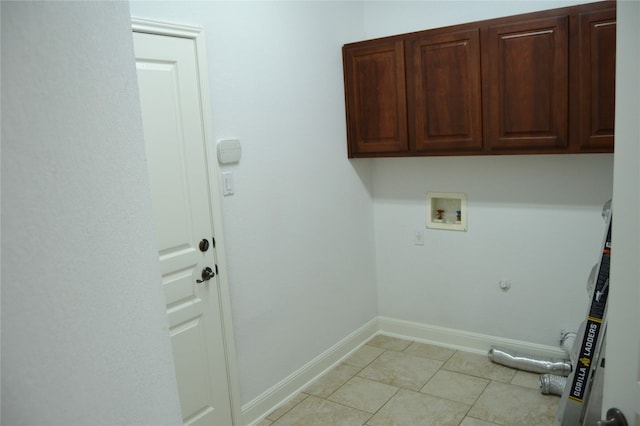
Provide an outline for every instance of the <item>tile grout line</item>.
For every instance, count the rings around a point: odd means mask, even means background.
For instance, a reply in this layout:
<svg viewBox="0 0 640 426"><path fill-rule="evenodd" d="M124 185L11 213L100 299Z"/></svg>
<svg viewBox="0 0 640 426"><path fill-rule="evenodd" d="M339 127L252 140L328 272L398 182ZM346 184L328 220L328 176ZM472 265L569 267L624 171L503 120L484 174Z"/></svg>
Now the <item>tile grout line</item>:
<svg viewBox="0 0 640 426"><path fill-rule="evenodd" d="M325 396L314 395L303 390L297 395L305 395L303 399L296 403L274 420L268 418L278 410L275 410L264 418L273 424L287 423L279 421L311 396L323 401L341 406L368 415L363 425L369 425L373 418L377 415L397 397L398 393L402 390L468 406L458 424L459 425L464 422L466 418L479 420L494 425L501 426L497 419L490 420L469 415L485 394L493 382L502 385L507 385L529 390L533 389L529 378L521 377L518 383L513 383L517 376L517 371L506 381L488 377L495 375L491 372L485 373L473 371L475 367L471 365L472 369L465 368L461 369L455 365L465 361L459 360L445 368L456 355L464 352L452 349L451 353L446 356L429 356L418 350L420 345L438 346L409 340L394 338L388 336L380 337L377 342L378 335L363 344L363 348L367 346L382 351L367 361L356 365L348 363L353 356L340 362L347 367L347 371L355 371L343 381L341 377L336 383L340 383L334 390L332 385L327 388L332 391ZM418 389L408 388L402 385L388 383L361 375L363 372L387 352L399 353L442 363L437 369ZM337 397L335 401L330 399L357 377L360 380L395 387L395 391L383 400L379 406L373 413L351 405L348 398L341 402ZM438 374L443 372L452 373L478 379L486 380L486 382L474 398L473 402L469 403L454 399L454 395L449 397L422 391ZM401 344L400 340L407 343L398 351ZM363 360L368 360L368 354ZM459 399L467 398L463 396Z"/></svg>

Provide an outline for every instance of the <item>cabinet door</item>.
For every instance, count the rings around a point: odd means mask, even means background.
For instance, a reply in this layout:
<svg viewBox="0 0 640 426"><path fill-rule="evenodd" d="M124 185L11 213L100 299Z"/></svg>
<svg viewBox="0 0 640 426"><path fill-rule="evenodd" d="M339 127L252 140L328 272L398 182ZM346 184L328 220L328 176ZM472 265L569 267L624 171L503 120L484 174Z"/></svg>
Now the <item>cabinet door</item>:
<svg viewBox="0 0 640 426"><path fill-rule="evenodd" d="M400 153L408 151L404 56L404 46L402 41L387 40L377 41L345 46L343 52L347 114L349 156L374 156L378 154Z"/></svg>
<svg viewBox="0 0 640 426"><path fill-rule="evenodd" d="M409 63L407 67L408 82L409 124L410 139L416 151L438 153L452 153L480 151L482 147L482 120L480 51L479 28L447 34L425 35L409 42Z"/></svg>
<svg viewBox="0 0 640 426"><path fill-rule="evenodd" d="M596 12L587 12L580 14L579 45L579 102L576 107L579 111L579 145L581 151L613 152L615 104L616 19L616 9L610 9Z"/></svg>
<svg viewBox="0 0 640 426"><path fill-rule="evenodd" d="M488 31L483 69L487 86L487 95L484 100L485 119L484 124L485 144L489 144L492 152L513 152L524 151L528 153L564 151L568 148L567 132L568 112L568 16L561 16L500 25L490 26Z"/></svg>

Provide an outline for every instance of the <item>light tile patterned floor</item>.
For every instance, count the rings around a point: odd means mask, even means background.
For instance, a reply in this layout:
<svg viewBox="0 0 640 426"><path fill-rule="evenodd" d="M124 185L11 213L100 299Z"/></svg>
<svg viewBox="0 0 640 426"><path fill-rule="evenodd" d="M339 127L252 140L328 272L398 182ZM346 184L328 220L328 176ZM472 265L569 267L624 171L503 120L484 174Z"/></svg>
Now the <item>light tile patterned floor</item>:
<svg viewBox="0 0 640 426"><path fill-rule="evenodd" d="M379 335L375 337L344 362L318 379L286 404L268 415L258 426L309 426L318 425L327 426L350 425L385 426L389 425L408 426L418 425L457 426L552 426L560 397L540 394L537 375L516 370L489 362L488 357L386 336Z"/></svg>

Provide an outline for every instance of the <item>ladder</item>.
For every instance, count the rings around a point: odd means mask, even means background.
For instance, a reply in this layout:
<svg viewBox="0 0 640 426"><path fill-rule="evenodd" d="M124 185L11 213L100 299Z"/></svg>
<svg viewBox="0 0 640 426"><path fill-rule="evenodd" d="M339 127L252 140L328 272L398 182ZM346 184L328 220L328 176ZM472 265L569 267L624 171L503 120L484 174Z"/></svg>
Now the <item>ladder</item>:
<svg viewBox="0 0 640 426"><path fill-rule="evenodd" d="M577 426L585 423L591 395L599 393L594 391L594 382L601 387L601 380L593 380L601 376L604 365L604 347L606 311L606 305L609 287L609 277L611 250L611 215L609 215L600 260L597 267L598 273L591 297L591 302L583 329L582 336L578 335L576 339L576 344L580 343L579 349L573 370L569 376L562 396L556 417L556 425L563 426Z"/></svg>

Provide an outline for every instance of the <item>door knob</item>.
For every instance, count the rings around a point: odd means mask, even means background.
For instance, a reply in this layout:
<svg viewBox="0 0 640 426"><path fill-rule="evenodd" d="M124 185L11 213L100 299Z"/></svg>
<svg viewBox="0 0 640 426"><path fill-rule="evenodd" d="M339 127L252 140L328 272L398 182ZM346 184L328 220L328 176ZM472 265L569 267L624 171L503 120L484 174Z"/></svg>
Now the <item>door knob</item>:
<svg viewBox="0 0 640 426"><path fill-rule="evenodd" d="M596 426L629 426L624 415L619 409L615 408L610 408L607 412L606 420L601 420L596 423Z"/></svg>
<svg viewBox="0 0 640 426"><path fill-rule="evenodd" d="M209 267L204 267L201 274L202 279L200 280L196 280L197 283L202 283L207 281L214 277L215 277L215 272Z"/></svg>

